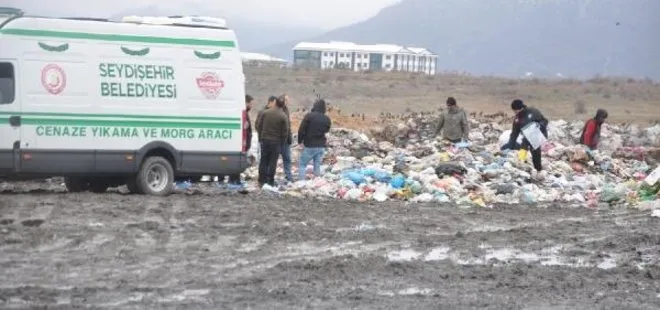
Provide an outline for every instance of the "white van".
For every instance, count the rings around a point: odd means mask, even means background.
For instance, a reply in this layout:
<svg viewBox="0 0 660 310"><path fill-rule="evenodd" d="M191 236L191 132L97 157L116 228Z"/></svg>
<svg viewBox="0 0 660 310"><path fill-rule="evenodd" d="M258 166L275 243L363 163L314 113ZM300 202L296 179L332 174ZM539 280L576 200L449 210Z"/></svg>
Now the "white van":
<svg viewBox="0 0 660 310"><path fill-rule="evenodd" d="M221 19L198 17L143 18L132 17L118 23L104 20L49 18L24 16L19 10L0 9L0 176L7 179L64 176L67 189L72 192L84 191L103 192L109 187L126 184L132 192L156 195L171 194L175 178L196 178L205 175L225 175L242 172L248 167L245 145L244 123L245 93L242 62L235 34Z"/></svg>

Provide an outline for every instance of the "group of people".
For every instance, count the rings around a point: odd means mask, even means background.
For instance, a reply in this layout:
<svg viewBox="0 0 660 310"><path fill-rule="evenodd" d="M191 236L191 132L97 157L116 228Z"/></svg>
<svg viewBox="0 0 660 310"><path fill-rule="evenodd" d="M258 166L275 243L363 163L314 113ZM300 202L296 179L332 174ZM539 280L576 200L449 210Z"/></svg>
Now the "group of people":
<svg viewBox="0 0 660 310"><path fill-rule="evenodd" d="M542 155L540 147L533 147L529 140L523 135L522 143L518 143L519 137L527 126L531 124L536 124L541 134L547 139L548 134L547 130L548 120L538 109L526 106L521 99L512 100L511 107L515 114L511 132L508 142L501 146L501 150L523 149L531 152L533 168L532 175L535 178L543 177L542 173ZM449 97L446 102L447 108L440 116L436 133L438 136L442 130L442 139L455 143L466 140L469 138L469 125L466 112L458 106L455 98ZM601 126L608 117L607 111L603 109L598 109L595 116L587 121L584 126L578 142L592 150L596 149L599 143Z"/></svg>
<svg viewBox="0 0 660 310"><path fill-rule="evenodd" d="M292 170L291 149L293 142L289 104L289 98L286 94L278 97L270 96L266 105L259 113L255 122L255 127L260 145L260 156L258 181L260 187L266 184L275 187L275 177L278 160L281 156L287 183L294 181ZM311 111L305 115L299 126L297 138L298 146L302 148L298 170L298 179L304 181L308 163L313 162L313 172L317 177L321 173L320 168L327 144L326 135L331 129L331 120L326 114L326 103L322 98L315 102Z"/></svg>
<svg viewBox="0 0 660 310"><path fill-rule="evenodd" d="M266 184L275 187L275 177L278 160L282 158L285 177L287 182L293 182L291 151L293 140L289 107L289 98L286 94L278 97L270 96L266 105L259 113L255 122L255 127L260 147L259 175L258 180L260 187ZM320 177L320 168L327 144L326 136L332 125L331 119L326 115L326 102L319 98L314 104L312 110L304 116L298 129L297 141L302 150L300 154L298 172L298 180L305 180L308 162L313 162L313 174ZM526 106L521 99L512 100L511 107L515 115L509 141L501 146L501 150L511 150L522 149L531 153L533 168L532 177L542 177L542 155L540 147L533 147L528 138L523 135L521 143L519 137L528 125L536 124L541 134L547 139L548 119L536 108ZM455 143L468 140L470 128L466 112L458 106L457 101L454 97L449 97L446 101L447 108L439 117L436 135L441 135L444 140ZM593 150L598 147L602 125L609 116L605 109L598 109L595 116L586 122L578 142ZM245 148L250 150L252 138L252 126L248 115L253 106L254 98L246 94L246 123L243 127L246 132L247 139ZM229 175L229 184L240 184L240 175Z"/></svg>

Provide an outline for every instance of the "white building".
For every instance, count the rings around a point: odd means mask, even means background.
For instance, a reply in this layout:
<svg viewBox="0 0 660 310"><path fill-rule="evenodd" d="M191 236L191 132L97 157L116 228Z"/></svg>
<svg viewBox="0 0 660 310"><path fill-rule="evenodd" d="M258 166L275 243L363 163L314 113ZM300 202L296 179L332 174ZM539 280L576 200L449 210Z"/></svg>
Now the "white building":
<svg viewBox="0 0 660 310"><path fill-rule="evenodd" d="M340 42L332 41L328 43L316 43L302 42L297 44L293 49L293 62L294 66L311 67L325 69L350 69L354 71L362 71L366 70L377 71L390 71L419 72L432 75L436 73L438 56L423 48L407 47L389 44L361 45L349 42Z"/></svg>
<svg viewBox="0 0 660 310"><path fill-rule="evenodd" d="M286 60L278 58L265 54L257 53L241 52L242 61L244 65L249 66L256 67L269 66L278 67L282 67L286 66L287 62Z"/></svg>

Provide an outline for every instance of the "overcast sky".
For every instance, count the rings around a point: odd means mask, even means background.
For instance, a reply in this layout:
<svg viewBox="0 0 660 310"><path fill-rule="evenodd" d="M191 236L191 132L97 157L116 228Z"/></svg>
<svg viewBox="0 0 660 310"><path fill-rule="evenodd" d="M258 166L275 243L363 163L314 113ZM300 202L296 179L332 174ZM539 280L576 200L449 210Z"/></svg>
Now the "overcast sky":
<svg viewBox="0 0 660 310"><path fill-rule="evenodd" d="M161 8L167 11L175 11L182 15L190 14L205 15L212 11L216 15L222 15L229 19L238 17L244 20L257 20L269 24L275 24L297 26L309 26L317 28L330 29L357 22L373 16L382 8L402 0L252 0L56 0L0 0L0 6L19 7L32 14L47 15L81 15L97 17L107 17L131 9L157 4Z"/></svg>

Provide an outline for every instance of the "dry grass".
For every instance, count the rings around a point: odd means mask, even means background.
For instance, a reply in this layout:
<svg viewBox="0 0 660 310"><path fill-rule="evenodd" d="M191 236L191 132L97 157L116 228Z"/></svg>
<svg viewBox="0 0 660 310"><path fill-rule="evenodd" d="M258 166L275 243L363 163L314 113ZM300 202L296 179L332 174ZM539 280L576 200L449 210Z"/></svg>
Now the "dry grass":
<svg viewBox="0 0 660 310"><path fill-rule="evenodd" d="M660 123L660 84L651 81L620 78L595 78L585 81L563 79L551 80L535 79L511 79L492 77L478 77L460 74L450 74L427 76L417 74L376 72L358 73L347 71L323 71L302 69L246 68L247 92L263 103L269 95L286 93L291 96L293 109L310 108L315 96L313 90L318 92L341 113L332 115L335 124L350 127L366 127L379 125L382 121L377 116L383 113L403 114L412 112L435 111L443 107L447 96L455 96L460 105L470 112L492 114L500 112L510 113L509 103L519 97L529 105L541 109L549 118L574 119L585 119L591 117L599 107L609 110L610 120L615 122ZM351 117L352 113L360 116ZM366 114L364 121L361 114Z"/></svg>

